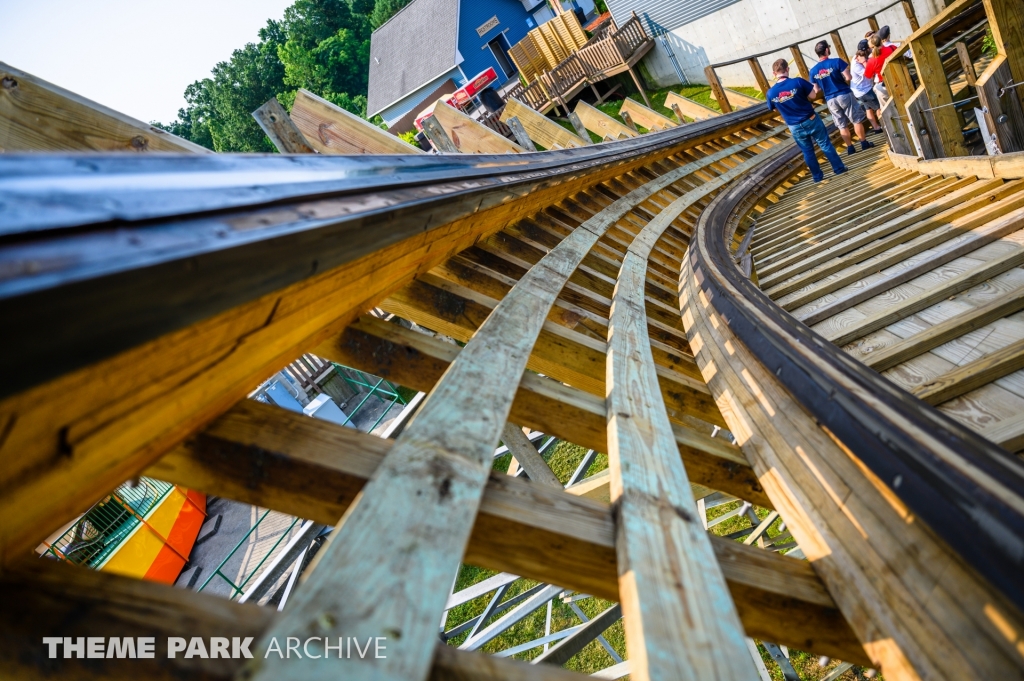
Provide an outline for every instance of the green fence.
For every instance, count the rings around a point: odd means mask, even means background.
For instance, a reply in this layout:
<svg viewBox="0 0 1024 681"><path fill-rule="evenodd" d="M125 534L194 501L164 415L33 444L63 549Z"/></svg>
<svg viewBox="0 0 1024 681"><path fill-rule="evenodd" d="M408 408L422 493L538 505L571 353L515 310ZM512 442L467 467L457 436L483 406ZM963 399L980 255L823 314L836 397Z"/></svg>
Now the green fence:
<svg viewBox="0 0 1024 681"><path fill-rule="evenodd" d="M126 482L91 508L48 547L46 554L61 560L91 567L98 567L129 535L140 523L140 517L144 518L173 488L171 484L142 476L136 483Z"/></svg>

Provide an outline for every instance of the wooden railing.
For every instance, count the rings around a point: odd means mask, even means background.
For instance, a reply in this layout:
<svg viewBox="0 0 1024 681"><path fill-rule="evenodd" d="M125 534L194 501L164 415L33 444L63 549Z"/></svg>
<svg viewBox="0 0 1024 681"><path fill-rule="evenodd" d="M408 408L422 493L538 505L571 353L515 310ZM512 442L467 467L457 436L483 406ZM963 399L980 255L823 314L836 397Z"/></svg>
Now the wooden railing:
<svg viewBox="0 0 1024 681"><path fill-rule="evenodd" d="M705 76L715 98L724 114L734 110L728 100L720 79L717 74L717 69L737 64L746 61L750 67L759 87L765 95L770 87L770 83L761 66L759 58L777 53L788 48L793 59L793 64L802 78L809 79L809 71L798 44L808 41L799 41L788 45L782 46L740 58L708 65L705 69ZM880 29L875 15L873 14L835 28L828 35L837 56L844 57L847 53L839 33L840 30L866 21L871 29L876 32ZM901 4L913 31L918 30L918 21L912 3L908 0L900 0L878 10L879 13Z"/></svg>
<svg viewBox="0 0 1024 681"><path fill-rule="evenodd" d="M630 61L638 51L653 40L645 30L640 19L635 15L620 28L613 27L600 38L596 37L528 85L519 84L506 92L506 99L515 98L542 112L559 104L563 106L583 87L631 69Z"/></svg>
<svg viewBox="0 0 1024 681"><path fill-rule="evenodd" d="M959 0L948 7L911 35L887 60L883 74L891 99L882 110L882 119L896 152L930 159L970 155L973 151L964 136L964 118L958 109L976 99L980 113L978 125L988 153L1004 153L1024 150L1024 110L1018 85L1024 78L1024 47L1019 40L1024 24L1019 4L1010 0ZM974 55L963 39L965 33L980 35L981 15L986 20L997 52L981 74L974 74ZM959 58L947 57L953 48ZM968 87L975 88L971 96Z"/></svg>

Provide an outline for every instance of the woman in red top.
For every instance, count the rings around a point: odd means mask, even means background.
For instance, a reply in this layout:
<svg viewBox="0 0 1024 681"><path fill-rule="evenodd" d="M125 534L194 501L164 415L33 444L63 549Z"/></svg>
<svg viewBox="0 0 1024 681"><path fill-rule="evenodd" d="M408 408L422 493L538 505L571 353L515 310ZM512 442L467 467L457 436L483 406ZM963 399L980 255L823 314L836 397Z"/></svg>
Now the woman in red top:
<svg viewBox="0 0 1024 681"><path fill-rule="evenodd" d="M869 40L869 44L872 50L872 56L866 61L864 77L870 79L874 79L877 75L879 82L883 82L882 69L886 60L897 48L896 45L882 46L880 37L874 33Z"/></svg>

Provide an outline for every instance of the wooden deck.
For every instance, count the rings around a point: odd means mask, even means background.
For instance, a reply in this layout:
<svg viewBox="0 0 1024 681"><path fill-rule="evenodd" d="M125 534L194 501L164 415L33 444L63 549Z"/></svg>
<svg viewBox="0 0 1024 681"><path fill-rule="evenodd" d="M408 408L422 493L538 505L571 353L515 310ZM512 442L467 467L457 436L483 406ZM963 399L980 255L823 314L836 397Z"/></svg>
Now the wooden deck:
<svg viewBox="0 0 1024 681"><path fill-rule="evenodd" d="M875 149L857 156L850 173L815 186L807 178L797 184L760 217L752 245L759 281L768 295L791 314L854 357L963 424L1012 451L1024 450L1024 277L1024 181L919 174L894 168L884 152Z"/></svg>

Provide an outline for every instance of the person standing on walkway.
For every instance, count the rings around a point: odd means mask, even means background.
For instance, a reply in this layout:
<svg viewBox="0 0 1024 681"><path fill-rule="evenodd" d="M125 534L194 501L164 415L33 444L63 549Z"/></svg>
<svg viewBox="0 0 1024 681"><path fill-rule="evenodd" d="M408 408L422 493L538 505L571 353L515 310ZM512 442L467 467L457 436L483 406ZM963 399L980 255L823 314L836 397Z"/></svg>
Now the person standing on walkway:
<svg viewBox="0 0 1024 681"><path fill-rule="evenodd" d="M824 177L815 152L815 143L822 150L836 175L844 173L847 169L831 142L824 124L815 111L812 101L820 96L820 89L803 78L789 78L789 65L785 59L779 59L773 63L773 74L777 82L769 90L766 96L768 109L778 111L785 123L789 126L795 142L801 150L814 182L820 182Z"/></svg>
<svg viewBox="0 0 1024 681"><path fill-rule="evenodd" d="M811 75L817 86L823 93L829 110L846 146L848 156L857 152L850 130L851 123L861 143L861 149L865 150L874 146L867 138L864 123L866 116L863 106L858 102L853 93L850 84L852 78L849 64L839 58L831 58L831 46L824 39L816 44L815 51L820 60L811 70Z"/></svg>
<svg viewBox="0 0 1024 681"><path fill-rule="evenodd" d="M862 50L859 46L853 62L850 66L851 80L850 85L856 99L864 109L872 128L871 132L875 133L882 132L878 116L881 106L874 89L874 83L869 79L865 77L865 65L870 54L867 48L867 41L861 41L864 46Z"/></svg>

